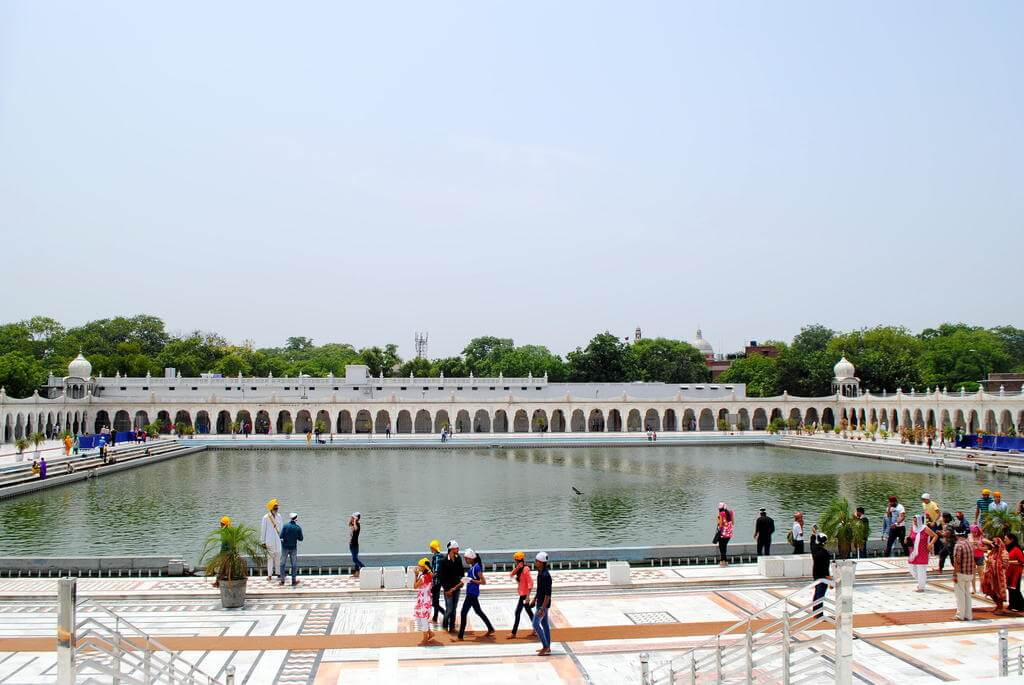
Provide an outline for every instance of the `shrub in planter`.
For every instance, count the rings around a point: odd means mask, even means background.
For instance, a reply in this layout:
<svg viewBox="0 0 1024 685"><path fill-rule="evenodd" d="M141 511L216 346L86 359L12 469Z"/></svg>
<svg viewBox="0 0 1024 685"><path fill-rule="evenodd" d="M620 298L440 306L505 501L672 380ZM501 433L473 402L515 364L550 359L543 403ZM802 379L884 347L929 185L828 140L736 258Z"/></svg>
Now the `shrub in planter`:
<svg viewBox="0 0 1024 685"><path fill-rule="evenodd" d="M221 595L222 607L227 608L237 608L243 606L245 601L248 570L247 557L258 567L265 563L264 552L256 530L243 524L220 527L209 535L205 543L200 562L206 574L217 578Z"/></svg>
<svg viewBox="0 0 1024 685"><path fill-rule="evenodd" d="M717 427L719 431L727 431L729 428L729 422L725 419L719 419L717 423Z"/></svg>

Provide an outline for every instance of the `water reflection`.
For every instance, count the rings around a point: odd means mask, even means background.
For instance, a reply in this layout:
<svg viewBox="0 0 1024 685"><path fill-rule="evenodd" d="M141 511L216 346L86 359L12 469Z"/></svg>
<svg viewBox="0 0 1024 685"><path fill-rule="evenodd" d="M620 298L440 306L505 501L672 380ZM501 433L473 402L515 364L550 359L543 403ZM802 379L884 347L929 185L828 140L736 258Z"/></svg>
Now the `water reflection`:
<svg viewBox="0 0 1024 685"><path fill-rule="evenodd" d="M928 490L944 509L970 511L983 483L1011 495L1022 488L1005 477L755 446L665 447L650 448L582 448L438 450L205 452L0 503L0 554L180 554L193 560L204 537L223 513L255 526L267 499L278 496L285 512L298 511L307 537L301 551L344 553L347 544L345 520L354 509L364 512L363 548L366 552L423 550L430 539L455 537L465 545L479 548L560 547L700 543L711 542L715 504L722 499L737 511L737 540L749 540L758 507L766 507L778 523L780 543L793 511L802 510L810 523L836 493L866 507L876 532L887 495L896 494L914 511L921 493Z"/></svg>

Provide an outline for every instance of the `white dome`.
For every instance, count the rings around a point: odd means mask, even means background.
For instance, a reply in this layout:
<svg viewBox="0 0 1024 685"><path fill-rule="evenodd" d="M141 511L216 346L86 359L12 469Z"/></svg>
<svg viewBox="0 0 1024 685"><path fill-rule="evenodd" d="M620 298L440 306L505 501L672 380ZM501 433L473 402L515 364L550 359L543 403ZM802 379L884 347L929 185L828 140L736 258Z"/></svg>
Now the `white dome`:
<svg viewBox="0 0 1024 685"><path fill-rule="evenodd" d="M855 377L855 368L853 364L843 356L840 360L834 367L834 375L836 379L841 380Z"/></svg>
<svg viewBox="0 0 1024 685"><path fill-rule="evenodd" d="M696 338L691 344L704 355L713 355L713 350L711 344L702 337L702 333L700 329L697 329L696 334Z"/></svg>
<svg viewBox="0 0 1024 685"><path fill-rule="evenodd" d="M86 379L91 378L92 368L91 363L85 359L81 352L69 365L68 370L68 376L77 378Z"/></svg>

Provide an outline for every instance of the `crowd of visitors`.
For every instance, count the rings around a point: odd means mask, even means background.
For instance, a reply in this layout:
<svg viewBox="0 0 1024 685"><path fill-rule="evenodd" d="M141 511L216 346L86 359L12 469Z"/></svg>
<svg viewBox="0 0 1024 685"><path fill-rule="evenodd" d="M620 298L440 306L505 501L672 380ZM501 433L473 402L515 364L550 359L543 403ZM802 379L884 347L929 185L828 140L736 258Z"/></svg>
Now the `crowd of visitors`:
<svg viewBox="0 0 1024 685"><path fill-rule="evenodd" d="M477 552L468 548L460 556L460 544L455 540L449 540L443 552L439 539L429 543L430 556L420 559L416 567L416 597L413 609L413 617L418 628L423 634L423 644L429 644L434 638L433 626L440 626L457 640L464 640L470 611L474 612L487 628L484 638L493 635L495 630L480 603L481 587L487 584L483 560ZM514 552L511 576L516 581L517 599L510 639L517 638L521 615L525 611L541 644L538 656L550 655L551 634L548 613L551 604L552 584L546 551L535 554L534 565L537 575L535 582L523 552ZM276 574L280 585L284 585L287 572L290 568L292 586L297 586L297 546L304 538L296 513L291 513L287 524L283 523L278 499L271 499L266 504L267 511L261 519L259 539L266 556L267 581L272 583ZM353 577L358 577L364 565L359 558L359 540L362 529L361 512L353 512L347 523L350 551L353 563ZM221 527L232 524L227 516L220 520ZM458 603L464 591L461 610Z"/></svg>

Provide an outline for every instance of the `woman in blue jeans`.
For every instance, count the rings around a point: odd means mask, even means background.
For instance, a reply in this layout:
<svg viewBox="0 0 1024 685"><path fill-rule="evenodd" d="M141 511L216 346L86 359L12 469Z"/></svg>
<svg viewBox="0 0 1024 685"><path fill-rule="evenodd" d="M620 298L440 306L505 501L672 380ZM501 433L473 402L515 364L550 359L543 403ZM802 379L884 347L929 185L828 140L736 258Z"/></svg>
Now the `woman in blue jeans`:
<svg viewBox="0 0 1024 685"><path fill-rule="evenodd" d="M360 512L354 512L350 518L348 523L349 531L349 546L354 568L352 575L353 578L359 578L360 570L365 566L358 557L359 549L359 537L361 530L361 516Z"/></svg>

